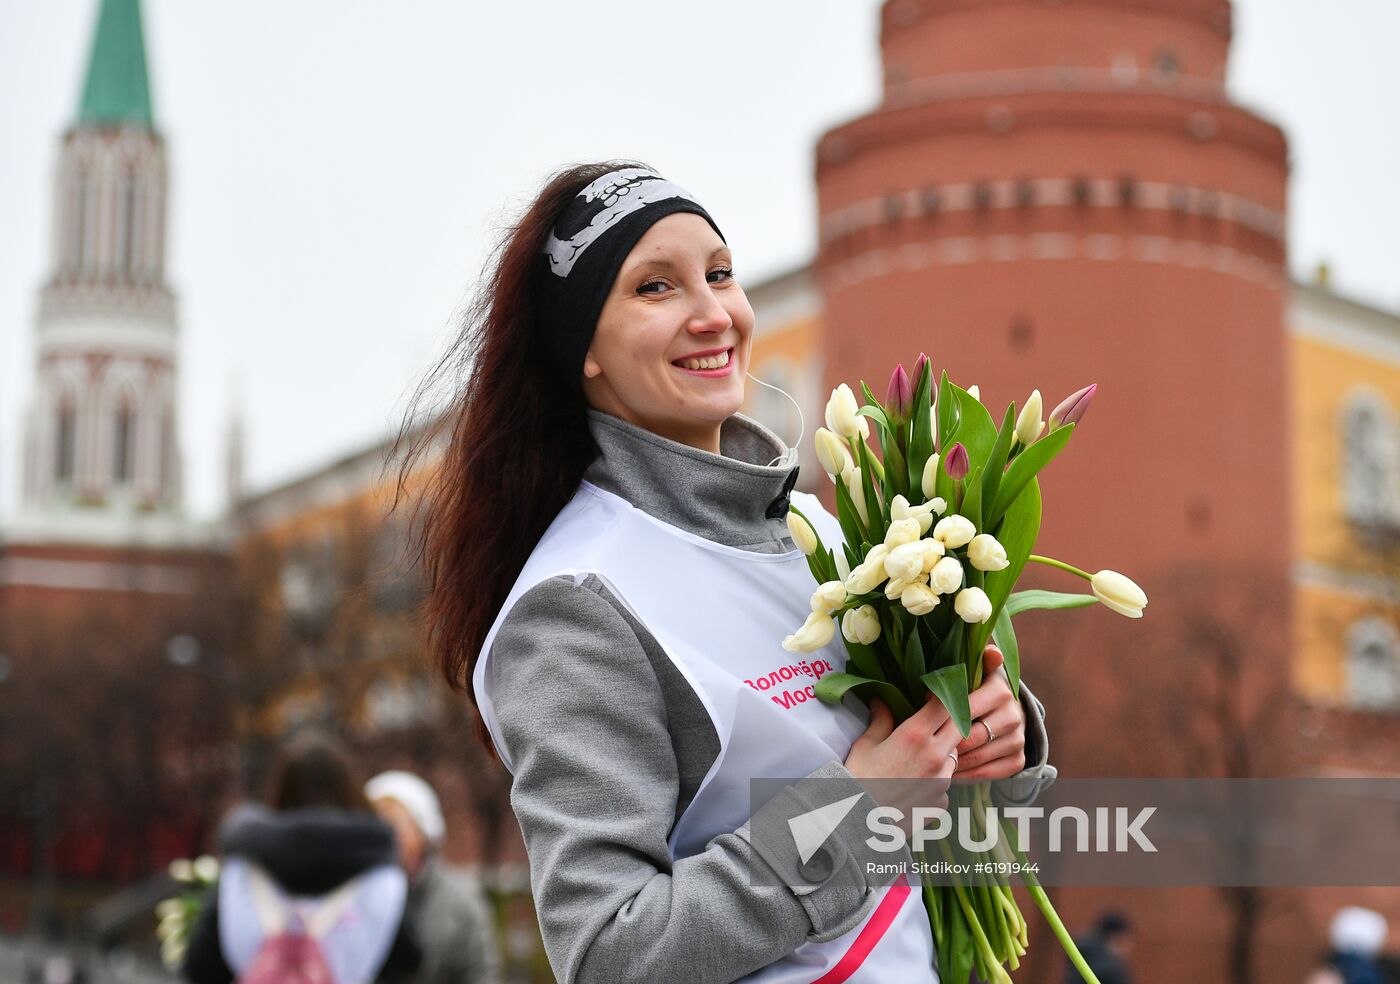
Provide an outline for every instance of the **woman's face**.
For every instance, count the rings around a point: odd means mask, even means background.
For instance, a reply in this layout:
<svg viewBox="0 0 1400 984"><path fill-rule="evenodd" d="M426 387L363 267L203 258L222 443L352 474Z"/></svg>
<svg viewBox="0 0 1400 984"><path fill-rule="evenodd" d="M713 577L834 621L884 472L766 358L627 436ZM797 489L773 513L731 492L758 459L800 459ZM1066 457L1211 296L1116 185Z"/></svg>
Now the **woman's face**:
<svg viewBox="0 0 1400 984"><path fill-rule="evenodd" d="M625 259L603 307L584 364L584 392L591 406L681 443L718 453L720 425L743 405L754 316L743 290L733 277L731 251L705 219L693 213L673 213L652 224Z"/></svg>

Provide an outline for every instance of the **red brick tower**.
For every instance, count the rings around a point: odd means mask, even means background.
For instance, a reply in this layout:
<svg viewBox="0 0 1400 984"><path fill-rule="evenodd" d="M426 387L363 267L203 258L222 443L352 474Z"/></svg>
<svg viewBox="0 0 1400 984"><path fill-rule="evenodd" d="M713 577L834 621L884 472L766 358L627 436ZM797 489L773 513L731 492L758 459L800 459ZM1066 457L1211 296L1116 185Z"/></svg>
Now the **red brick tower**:
<svg viewBox="0 0 1400 984"><path fill-rule="evenodd" d="M1284 334L1286 143L1280 129L1228 101L1223 88L1230 33L1230 6L1222 0L889 0L881 12L886 94L879 108L824 135L817 153L821 238L819 266L826 307L828 380L881 375L922 348L965 385L979 383L986 402L999 408L1039 386L1048 405L1091 380L1102 384L1096 404L1060 469L1047 475L1048 508L1085 497L1095 508L1054 512L1044 540L1090 562L1139 570L1189 549L1227 552L1276 569L1282 596L1287 563L1285 416Z"/></svg>
<svg viewBox="0 0 1400 984"><path fill-rule="evenodd" d="M1153 599L1146 620L1132 623L1099 609L1029 618L1021 631L1027 677L1049 706L1053 756L1063 775L1238 775L1286 768L1260 754L1251 723L1287 679L1291 629L1285 329L1287 144L1279 127L1230 102L1224 88L1231 29L1229 0L889 0L882 6L883 100L873 111L825 133L816 150L821 234L817 268L824 298L826 383L864 378L881 394L891 366L924 350L962 386L976 383L995 416L1039 387L1048 410L1075 388L1098 381L1100 393L1066 453L1042 475L1046 517L1038 550L1093 570L1104 566L1130 573ZM1159 906L1152 933L1141 932L1139 959L1177 979L1228 980L1230 913L1184 896L1118 894L1136 914ZM1192 703L1202 658L1239 703L1220 721ZM1145 722L1166 702L1195 730L1199 752ZM1066 895L1073 925L1081 926L1107 898ZM1032 567L1037 584L1072 591L1088 589L1082 581ZM1220 658L1205 651L1221 626L1228 640ZM1187 939L1198 949L1189 966L1180 963Z"/></svg>

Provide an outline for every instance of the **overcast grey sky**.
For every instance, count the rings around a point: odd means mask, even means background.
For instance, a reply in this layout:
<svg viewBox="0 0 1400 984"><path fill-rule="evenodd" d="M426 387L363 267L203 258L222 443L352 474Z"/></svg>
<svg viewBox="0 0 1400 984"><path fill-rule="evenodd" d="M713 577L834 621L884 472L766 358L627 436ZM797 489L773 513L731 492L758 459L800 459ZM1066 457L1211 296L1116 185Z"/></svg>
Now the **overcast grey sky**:
<svg viewBox="0 0 1400 984"><path fill-rule="evenodd" d="M168 277L181 302L181 437L189 510L207 518L222 507L224 435L236 387L246 423L249 484L260 489L375 440L396 424L406 392L442 345L456 309L471 288L494 230L556 164L586 158L628 156L648 161L697 194L725 226L740 278L752 281L807 260L814 246L812 147L821 131L874 105L878 92L877 0L760 0L743 4L663 2L621 8L593 0L505 3L440 0L144 0L147 43L158 125L170 144L173 199ZM1388 0L1238 0L1230 86L1236 98L1286 127L1292 146L1291 237L1295 272L1330 258L1339 290L1386 308L1400 308L1400 146L1393 134L1400 83L1400 6ZM33 374L32 321L49 254L50 190L58 136L74 116L98 0L0 0L0 517L17 502L20 422Z"/></svg>

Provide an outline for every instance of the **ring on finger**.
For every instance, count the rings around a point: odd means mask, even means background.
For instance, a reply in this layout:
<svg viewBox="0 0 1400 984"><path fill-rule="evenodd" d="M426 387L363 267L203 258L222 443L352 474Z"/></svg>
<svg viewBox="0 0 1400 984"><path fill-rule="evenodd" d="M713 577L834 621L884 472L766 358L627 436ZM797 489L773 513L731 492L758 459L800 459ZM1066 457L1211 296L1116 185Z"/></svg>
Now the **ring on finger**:
<svg viewBox="0 0 1400 984"><path fill-rule="evenodd" d="M988 736L987 743L988 744L995 740L995 736L993 732L985 718L982 718L978 720L983 724Z"/></svg>
<svg viewBox="0 0 1400 984"><path fill-rule="evenodd" d="M953 761L956 769L959 759L957 754L954 750L946 753L946 757L950 757Z"/></svg>

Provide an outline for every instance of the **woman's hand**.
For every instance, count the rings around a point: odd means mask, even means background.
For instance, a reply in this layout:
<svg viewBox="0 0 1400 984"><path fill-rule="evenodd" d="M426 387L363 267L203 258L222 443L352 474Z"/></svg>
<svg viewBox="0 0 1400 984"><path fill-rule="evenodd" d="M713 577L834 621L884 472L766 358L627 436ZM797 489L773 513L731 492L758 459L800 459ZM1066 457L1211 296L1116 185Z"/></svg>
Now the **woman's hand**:
<svg viewBox="0 0 1400 984"><path fill-rule="evenodd" d="M956 746L962 736L941 702L930 692L923 707L896 728L888 706L877 699L871 702L871 719L868 728L853 744L845 762L847 770L860 780L913 779L935 780L923 783L877 783L868 787L875 799L883 805L899 808L907 820L914 807L947 807L947 789L957 763Z"/></svg>
<svg viewBox="0 0 1400 984"><path fill-rule="evenodd" d="M960 762L953 776L955 780L989 780L1009 778L1025 769L1025 717L1023 708L1011 690L1006 676L999 671L1004 661L1003 653L992 644L988 644L983 655L983 682L970 696L969 702L973 719L970 735L956 746Z"/></svg>

